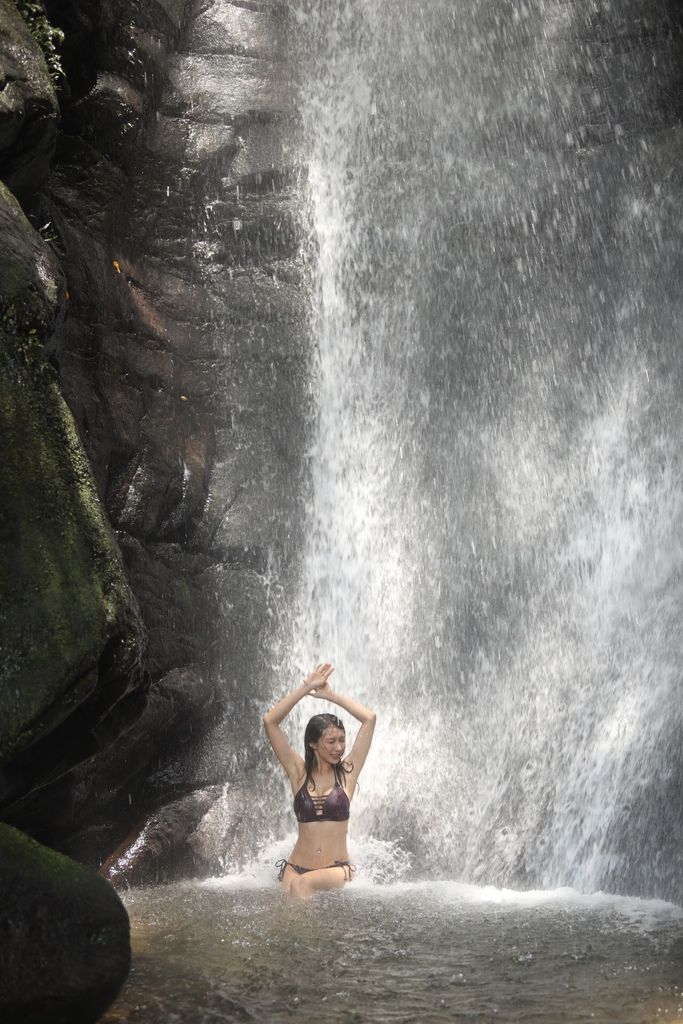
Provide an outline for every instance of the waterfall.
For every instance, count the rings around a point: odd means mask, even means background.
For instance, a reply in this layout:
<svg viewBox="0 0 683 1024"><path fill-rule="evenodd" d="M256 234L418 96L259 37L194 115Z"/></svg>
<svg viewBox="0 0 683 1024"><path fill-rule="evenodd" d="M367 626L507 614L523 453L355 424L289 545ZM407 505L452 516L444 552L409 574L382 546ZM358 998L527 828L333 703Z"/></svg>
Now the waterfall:
<svg viewBox="0 0 683 1024"><path fill-rule="evenodd" d="M311 497L300 602L291 635L299 668L324 658L338 666L332 683L379 710L378 734L357 798L353 835L382 841L411 855L415 874L519 885L572 886L680 898L682 764L680 678L683 661L683 492L679 276L681 189L675 177L680 124L669 97L676 62L663 4L574 2L499 3L494 0L337 0L295 0L291 13L303 68L300 99L308 173L307 200L315 268L311 287L316 421L310 457Z"/></svg>

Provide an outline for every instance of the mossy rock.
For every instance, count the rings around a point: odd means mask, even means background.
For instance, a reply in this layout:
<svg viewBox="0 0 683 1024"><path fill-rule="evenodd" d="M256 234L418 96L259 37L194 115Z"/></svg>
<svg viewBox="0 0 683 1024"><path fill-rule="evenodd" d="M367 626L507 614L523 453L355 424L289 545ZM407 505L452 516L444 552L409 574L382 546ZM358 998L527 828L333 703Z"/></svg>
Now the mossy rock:
<svg viewBox="0 0 683 1024"><path fill-rule="evenodd" d="M97 739L83 747L78 737L97 727L109 709L140 683L139 663L144 640L144 630L72 416L62 396L56 373L45 358L43 342L49 339L65 295L64 281L54 254L31 227L11 195L0 186L0 191L0 270L0 435L3 440L3 456L0 462L0 767L0 799L13 800L72 766L99 745ZM8 763L57 728L90 698L91 714L81 714L72 738L53 766L45 762L36 774L29 765L4 770Z"/></svg>
<svg viewBox="0 0 683 1024"><path fill-rule="evenodd" d="M40 381L29 381L30 371L14 369L14 376L0 375L0 431L5 447L0 474L0 654L0 704L0 762L24 746L36 721L60 697L62 718L86 697L95 682L91 673L111 636L124 632L130 610L131 598L72 418L53 375L46 371Z"/></svg>
<svg viewBox="0 0 683 1024"><path fill-rule="evenodd" d="M0 1019L6 1024L86 1024L97 1020L118 993L128 973L130 965L129 921L123 903L106 880L68 858L38 843L9 826L0 824L0 889L3 894L3 907L0 916Z"/></svg>

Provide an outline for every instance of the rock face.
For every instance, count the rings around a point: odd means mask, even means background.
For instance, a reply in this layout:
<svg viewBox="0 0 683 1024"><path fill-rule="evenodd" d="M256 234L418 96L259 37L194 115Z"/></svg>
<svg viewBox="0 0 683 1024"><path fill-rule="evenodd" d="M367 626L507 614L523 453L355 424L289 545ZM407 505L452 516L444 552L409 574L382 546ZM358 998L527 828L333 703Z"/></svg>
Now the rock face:
<svg viewBox="0 0 683 1024"><path fill-rule="evenodd" d="M162 811L151 816L140 829L126 839L101 868L101 874L113 883L132 885L165 882L206 872L206 865L193 855L193 839L203 818L216 802L219 795L219 787L203 790L197 790L165 806Z"/></svg>
<svg viewBox="0 0 683 1024"><path fill-rule="evenodd" d="M117 994L130 968L129 922L125 908L108 882L67 858L40 845L9 826L0 825L0 884L3 894L3 912L0 918L0 1016L5 1024L86 1024L96 1021Z"/></svg>
<svg viewBox="0 0 683 1024"><path fill-rule="evenodd" d="M0 428L5 446L2 469L2 547L0 551L0 601L3 606L1 683L6 694L0 728L1 793L4 801L12 800L58 776L97 750L132 709L140 710L135 685L141 677L139 662L143 633L137 609L108 529L71 416L52 371L30 348L31 340L22 350L23 337L5 333L0 384ZM13 344L21 353L14 362L7 350Z"/></svg>
<svg viewBox="0 0 683 1024"><path fill-rule="evenodd" d="M0 0L0 178L22 202L31 201L42 186L47 176L55 144L58 108L54 86L42 55L23 19L19 15L13 0Z"/></svg>
<svg viewBox="0 0 683 1024"><path fill-rule="evenodd" d="M102 754L89 726L77 758L82 765L36 791L14 757L6 766L5 819L96 865L161 804L213 779L185 780L176 755L191 748L219 721L227 729L259 691L272 621L268 592L288 586L298 547L302 461L307 415L308 362L297 212L296 127L291 111L284 5L272 2L114 1L73 0L46 4L50 18L66 32L63 57L67 78L60 91L61 123L52 173L37 208L55 236L69 300L48 348L80 434L148 636L144 668L152 684L146 705L139 698L122 725L135 727ZM120 678L118 708L125 674L135 675L131 628L121 626L136 602L110 616L117 642L105 648L108 660L130 659ZM95 667L89 662L70 676L70 685L89 694Z"/></svg>
<svg viewBox="0 0 683 1024"><path fill-rule="evenodd" d="M144 644L144 631L71 414L62 396L56 375L43 352L66 310L65 279L54 252L31 226L10 189L0 183L0 431L4 442L0 475L0 701L0 804L16 806L109 743L142 708L145 679L140 662ZM13 4L3 4L0 13L0 60L7 85L2 92L2 165L5 181L13 184L24 198L43 183L54 136L56 105L53 89L39 50Z"/></svg>
<svg viewBox="0 0 683 1024"><path fill-rule="evenodd" d="M263 812L259 801L253 798L263 784L263 770L261 766L246 769L237 783L202 787L166 805L150 815L128 835L101 868L101 873L115 885L126 886L167 882L185 878L215 876L249 867L253 848L253 837L263 832Z"/></svg>

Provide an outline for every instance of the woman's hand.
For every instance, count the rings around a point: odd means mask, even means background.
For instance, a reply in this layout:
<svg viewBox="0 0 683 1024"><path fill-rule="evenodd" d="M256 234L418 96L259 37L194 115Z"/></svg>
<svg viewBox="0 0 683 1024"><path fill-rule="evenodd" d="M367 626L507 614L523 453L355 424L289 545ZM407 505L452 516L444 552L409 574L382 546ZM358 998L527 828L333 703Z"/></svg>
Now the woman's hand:
<svg viewBox="0 0 683 1024"><path fill-rule="evenodd" d="M333 666L329 663L320 663L309 674L304 681L304 685L308 694L316 698L323 699L329 699L329 694L332 692L329 686L329 677L334 670Z"/></svg>

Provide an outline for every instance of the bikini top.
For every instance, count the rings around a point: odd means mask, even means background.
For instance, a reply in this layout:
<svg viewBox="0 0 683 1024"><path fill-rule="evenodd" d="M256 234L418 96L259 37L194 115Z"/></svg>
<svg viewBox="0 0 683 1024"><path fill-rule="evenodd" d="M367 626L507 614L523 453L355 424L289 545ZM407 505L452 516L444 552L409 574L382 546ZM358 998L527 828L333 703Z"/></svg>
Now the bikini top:
<svg viewBox="0 0 683 1024"><path fill-rule="evenodd" d="M329 793L323 796L312 796L305 781L294 797L294 812L298 823L307 823L319 821L344 821L349 819L350 813L350 802L348 796L338 781Z"/></svg>

